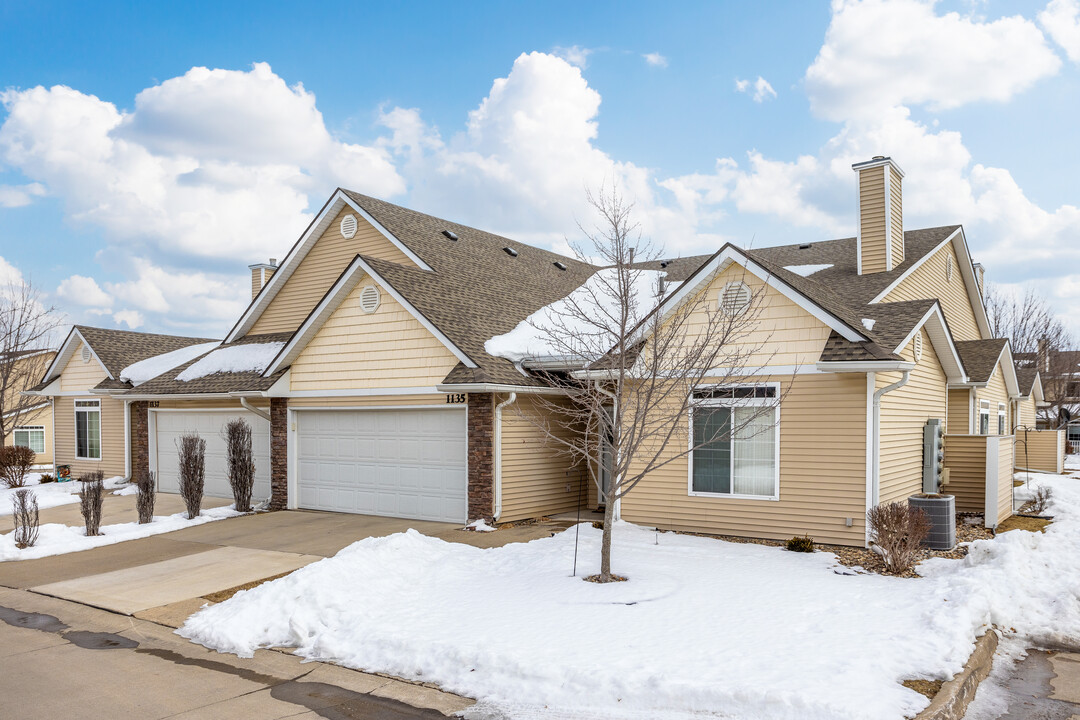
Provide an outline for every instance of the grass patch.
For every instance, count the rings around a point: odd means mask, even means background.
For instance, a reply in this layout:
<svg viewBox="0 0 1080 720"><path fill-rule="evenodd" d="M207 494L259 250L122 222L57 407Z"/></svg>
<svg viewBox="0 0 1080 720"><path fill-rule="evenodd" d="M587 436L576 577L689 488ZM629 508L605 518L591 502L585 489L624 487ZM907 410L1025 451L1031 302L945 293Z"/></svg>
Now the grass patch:
<svg viewBox="0 0 1080 720"><path fill-rule="evenodd" d="M945 682L941 680L934 680L934 681L918 679L909 679L902 682L904 686L917 692L931 699L935 697Z"/></svg>
<svg viewBox="0 0 1080 720"><path fill-rule="evenodd" d="M998 525L996 533L1006 532L1012 530L1025 530L1033 532L1044 532L1046 527L1053 521L1043 519L1013 515Z"/></svg>
<svg viewBox="0 0 1080 720"><path fill-rule="evenodd" d="M1014 488L1023 486L1025 484L1024 481L1022 481L1014 480Z"/></svg>
<svg viewBox="0 0 1080 720"><path fill-rule="evenodd" d="M229 599L242 590L248 590L267 582L275 580L290 574L291 573L288 572L275 575L217 592L204 595L203 598L213 603L219 603Z"/></svg>

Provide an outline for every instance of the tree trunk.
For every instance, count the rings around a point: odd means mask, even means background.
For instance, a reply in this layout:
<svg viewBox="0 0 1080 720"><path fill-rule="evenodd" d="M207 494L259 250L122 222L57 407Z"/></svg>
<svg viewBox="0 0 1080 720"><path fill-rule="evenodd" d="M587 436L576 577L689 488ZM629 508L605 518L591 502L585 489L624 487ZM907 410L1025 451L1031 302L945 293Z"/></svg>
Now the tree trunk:
<svg viewBox="0 0 1080 720"><path fill-rule="evenodd" d="M614 504L613 500L608 499L605 503L605 509L602 538L601 553L601 569L599 582L604 583L612 581L611 566L611 544L613 524ZM609 488L609 494L613 494L611 488Z"/></svg>

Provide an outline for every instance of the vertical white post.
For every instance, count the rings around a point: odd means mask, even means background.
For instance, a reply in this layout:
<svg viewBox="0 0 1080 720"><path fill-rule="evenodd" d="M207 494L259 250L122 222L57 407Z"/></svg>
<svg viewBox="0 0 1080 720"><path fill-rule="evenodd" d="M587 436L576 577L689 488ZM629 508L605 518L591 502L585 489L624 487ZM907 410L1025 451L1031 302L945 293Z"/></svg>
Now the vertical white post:
<svg viewBox="0 0 1080 720"><path fill-rule="evenodd" d="M998 490L1001 479L999 475L999 436L986 436L986 449L985 470L986 478L984 512L984 526L991 529L996 528L998 524Z"/></svg>

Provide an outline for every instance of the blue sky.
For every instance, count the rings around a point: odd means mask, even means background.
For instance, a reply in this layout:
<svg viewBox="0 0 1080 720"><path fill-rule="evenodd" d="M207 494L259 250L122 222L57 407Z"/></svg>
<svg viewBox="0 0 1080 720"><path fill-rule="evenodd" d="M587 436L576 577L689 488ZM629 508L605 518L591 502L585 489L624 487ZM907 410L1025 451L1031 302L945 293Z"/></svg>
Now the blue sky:
<svg viewBox="0 0 1080 720"><path fill-rule="evenodd" d="M132 4L0 3L0 274L29 276L74 322L154 331L221 335L246 303L246 264L282 255L338 184L536 244L561 249L585 213L582 189L614 177L632 198L648 235L674 255L711 251L724 241L765 245L851 235L855 228L854 161L891 154L905 170L905 226L961 223L991 279L1015 288L1035 284L1065 314L1080 298L1080 215L1073 169L1080 157L1075 135L1080 57L1080 0L1037 2L838 1L830 3L323 3L310 13L261 3Z"/></svg>

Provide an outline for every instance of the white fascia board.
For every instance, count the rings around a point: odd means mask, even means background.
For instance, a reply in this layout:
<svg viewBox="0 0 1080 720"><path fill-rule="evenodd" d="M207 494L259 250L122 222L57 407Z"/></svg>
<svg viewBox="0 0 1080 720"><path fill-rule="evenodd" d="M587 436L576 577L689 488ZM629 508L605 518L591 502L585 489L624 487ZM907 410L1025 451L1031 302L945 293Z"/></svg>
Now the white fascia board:
<svg viewBox="0 0 1080 720"><path fill-rule="evenodd" d="M246 334L292 274L303 261L318 239L329 227L334 218L346 205L359 214L386 238L422 269L432 272L432 269L407 246L352 200L340 187L326 204L259 293L236 325L222 343L229 343Z"/></svg>
<svg viewBox="0 0 1080 720"><path fill-rule="evenodd" d="M287 370L267 390L261 392L262 397L288 397L291 393L291 369Z"/></svg>
<svg viewBox="0 0 1080 720"><path fill-rule="evenodd" d="M94 349L74 326L72 328L46 373L44 380L49 381L55 379L74 355L77 340L88 347L94 360L98 363L105 372L109 379L115 379L106 365L102 362Z"/></svg>
<svg viewBox="0 0 1080 720"><path fill-rule="evenodd" d="M838 361L816 362L815 367L821 372L841 373L846 372L855 372L862 373L912 370L916 367L914 363L903 361L887 360L883 361L854 361L850 362Z"/></svg>
<svg viewBox="0 0 1080 720"><path fill-rule="evenodd" d="M752 260L735 246L729 244L709 262L706 267L698 272L697 278L693 284L684 283L662 305L662 319L677 309L731 263L740 265L842 336L848 341L860 342L868 339L846 324ZM638 341L645 330L641 329L632 339L632 343Z"/></svg>
<svg viewBox="0 0 1080 720"><path fill-rule="evenodd" d="M1037 370L1030 393L1035 396L1036 404L1042 403L1045 399L1040 375Z"/></svg>
<svg viewBox="0 0 1080 720"><path fill-rule="evenodd" d="M363 278L366 273L401 305L467 367L476 368L477 364L454 344L433 324L361 258L357 255L335 284L279 353L275 359L263 373L263 377L268 377L294 361L331 315Z"/></svg>
<svg viewBox="0 0 1080 720"><path fill-rule="evenodd" d="M1009 396L1015 398L1020 396L1019 382L1016 373L1011 351L1010 343L1006 341L998 360L998 365L1002 368L1003 376Z"/></svg>
<svg viewBox="0 0 1080 720"><path fill-rule="evenodd" d="M4 418L15 416L17 414L22 414L32 412L48 406L50 402L45 402L26 408L10 411L3 414Z"/></svg>
<svg viewBox="0 0 1080 720"><path fill-rule="evenodd" d="M435 386L436 391L445 393L494 392L514 392L522 394L568 395L569 391L563 389L537 386L523 386L486 383L465 383L461 384L440 384Z"/></svg>
<svg viewBox="0 0 1080 720"><path fill-rule="evenodd" d="M925 326L938 359L946 373L947 381L951 383L965 383L968 379L958 352L951 335L948 331L944 315L939 302L935 301L933 305L911 331L897 346L892 352L899 354L913 339L916 334Z"/></svg>

